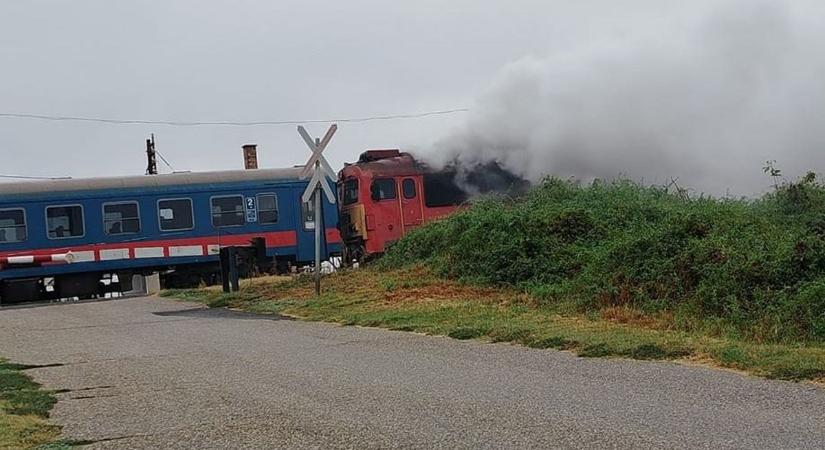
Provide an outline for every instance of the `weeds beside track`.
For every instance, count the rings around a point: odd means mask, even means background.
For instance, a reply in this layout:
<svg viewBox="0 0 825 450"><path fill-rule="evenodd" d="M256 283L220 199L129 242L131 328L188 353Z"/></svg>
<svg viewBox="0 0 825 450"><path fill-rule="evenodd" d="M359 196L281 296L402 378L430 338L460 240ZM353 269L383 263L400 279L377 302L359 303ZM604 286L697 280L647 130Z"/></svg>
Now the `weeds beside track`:
<svg viewBox="0 0 825 450"><path fill-rule="evenodd" d="M771 378L798 380L818 380L825 375L825 347L817 345L753 343L739 339L715 337L671 329L667 316L651 317L628 308L581 315L564 307L542 304L530 295L510 289L474 286L437 277L424 267L417 266L386 271L375 268L341 272L324 278L324 294L319 298L314 297L312 280L303 276L291 281L266 279L245 281L239 294L225 294L215 289L166 290L163 296L204 303L212 307L229 307L262 314L283 314L307 320L449 336L458 339L482 339L494 342L510 342L536 348L552 348L569 351L585 357L620 357L638 359L663 359L725 367Z"/></svg>
<svg viewBox="0 0 825 450"><path fill-rule="evenodd" d="M379 262L363 270L338 273L325 279L326 292L319 300L312 297L308 280L253 284L232 297L213 291L176 291L169 295L203 301L213 306L231 306L259 312L281 312L309 319L447 335L460 339L476 338L569 350L583 356L615 356L644 359L678 359L710 363L777 379L820 379L825 376L825 188L812 173L795 183L776 183L776 190L757 199L722 199L687 195L683 190L643 186L629 181L597 182L586 185L550 178L520 198L487 198L442 220L425 225L399 240Z"/></svg>

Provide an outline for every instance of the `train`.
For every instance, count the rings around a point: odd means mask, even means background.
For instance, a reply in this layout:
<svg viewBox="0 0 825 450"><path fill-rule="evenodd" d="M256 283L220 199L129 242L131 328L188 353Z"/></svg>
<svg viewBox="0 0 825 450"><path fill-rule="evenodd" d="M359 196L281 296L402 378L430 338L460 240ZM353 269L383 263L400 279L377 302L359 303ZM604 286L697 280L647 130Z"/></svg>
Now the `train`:
<svg viewBox="0 0 825 450"><path fill-rule="evenodd" d="M418 161L411 154L395 149L369 150L362 153L356 163L348 164L339 172L339 225L345 261L366 261L385 252L387 248L407 233L425 223L450 214L466 202L469 195L455 183L455 173L448 170L434 170Z"/></svg>
<svg viewBox="0 0 825 450"><path fill-rule="evenodd" d="M48 299L102 297L108 293L129 290L133 276L158 273L163 287L186 287L217 282L220 275L220 249L230 246L250 247L255 256L252 271L274 273L307 264L314 259L314 205L300 200L309 180L300 177L303 166L287 168L240 170L79 179L63 179L0 184L0 304ZM344 262L363 262L382 254L390 245L412 229L455 211L466 201L466 194L455 185L450 174L429 169L409 154L396 149L366 150L355 163L345 164L337 179L338 204L322 200L322 259L341 256Z"/></svg>

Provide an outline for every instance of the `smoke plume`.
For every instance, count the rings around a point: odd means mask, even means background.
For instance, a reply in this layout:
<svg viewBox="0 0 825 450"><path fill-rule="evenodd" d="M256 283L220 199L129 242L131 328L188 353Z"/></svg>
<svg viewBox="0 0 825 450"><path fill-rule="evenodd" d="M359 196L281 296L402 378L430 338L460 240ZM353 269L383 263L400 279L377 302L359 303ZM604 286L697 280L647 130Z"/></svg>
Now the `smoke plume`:
<svg viewBox="0 0 825 450"><path fill-rule="evenodd" d="M788 178L812 169L819 172L825 169L825 27L821 27L823 13L797 4L749 0L733 2L720 9L705 12L695 21L661 30L640 30L636 35L544 57L526 57L505 67L473 107L465 125L436 144L433 153L442 165L454 161L471 166L493 162L518 175L534 181L548 175L586 180L623 176L649 184L670 182L672 178L696 191L717 194L755 194L765 190L772 182L761 172L766 160L775 160Z"/></svg>

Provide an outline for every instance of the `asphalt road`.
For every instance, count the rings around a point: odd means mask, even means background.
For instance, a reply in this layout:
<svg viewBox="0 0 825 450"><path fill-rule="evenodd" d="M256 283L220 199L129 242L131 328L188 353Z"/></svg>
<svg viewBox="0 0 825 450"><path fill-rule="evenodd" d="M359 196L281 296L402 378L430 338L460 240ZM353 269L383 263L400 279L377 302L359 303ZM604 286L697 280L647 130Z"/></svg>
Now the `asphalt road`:
<svg viewBox="0 0 825 450"><path fill-rule="evenodd" d="M718 370L666 363L578 358L567 353L379 330L264 318L154 298L143 298L0 311L0 354L23 364L61 364L29 371L49 389L69 389L61 395L51 418L63 426L65 437L95 441L89 448L691 448L822 448L825 444L825 389L809 384L769 381Z"/></svg>

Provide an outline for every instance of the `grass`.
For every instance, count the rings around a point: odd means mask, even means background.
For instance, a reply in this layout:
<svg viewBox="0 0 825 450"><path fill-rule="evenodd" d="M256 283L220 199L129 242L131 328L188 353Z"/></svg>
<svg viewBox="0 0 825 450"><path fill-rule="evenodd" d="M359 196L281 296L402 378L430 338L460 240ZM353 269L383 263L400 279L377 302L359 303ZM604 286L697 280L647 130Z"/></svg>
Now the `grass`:
<svg viewBox="0 0 825 450"><path fill-rule="evenodd" d="M611 309L625 309L647 316L670 315L672 326L685 331L769 343L825 343L825 187L811 174L798 182L779 185L776 191L757 199L694 198L659 187L645 187L628 181L598 182L586 186L550 178L520 199L487 198L458 213L413 231L391 247L379 264L388 270L417 264L427 266L438 276L481 285L507 287L528 293L550 305L563 305L577 312L598 314Z"/></svg>
<svg viewBox="0 0 825 450"><path fill-rule="evenodd" d="M584 357L617 357L647 360L675 360L730 368L765 377L792 380L818 380L825 376L825 346L814 343L767 343L680 329L674 322L673 316L663 312L651 313L630 306L583 313L564 303L549 303L534 295L518 289L486 286L442 278L424 265L393 269L373 267L333 274L323 279L324 293L320 298L314 298L312 280L305 277L245 281L239 294L226 294L213 289L173 290L164 292L163 296L203 303L215 307L230 307L263 314L285 314L312 321L322 321L448 336L457 339L481 339L493 342L508 342L540 349L550 348L569 351Z"/></svg>
<svg viewBox="0 0 825 450"><path fill-rule="evenodd" d="M640 359L677 359L737 369L772 378L825 380L825 188L812 173L794 183L777 183L775 191L757 199L719 199L619 180L586 185L550 178L519 198L486 198L444 219L416 229L394 244L377 264L364 270L328 276L324 296L314 299L308 279L250 284L236 296L213 291L176 291L168 295L205 302L212 307L237 307L261 313L285 313L308 319L442 335L460 339L486 339L492 342L513 342L532 347L566 349L584 357L620 357Z"/></svg>
<svg viewBox="0 0 825 450"><path fill-rule="evenodd" d="M41 390L39 385L22 371L28 367L7 362L0 358L0 449L67 448L66 444L54 441L60 435L60 427L51 424L46 420L56 400L52 392Z"/></svg>

